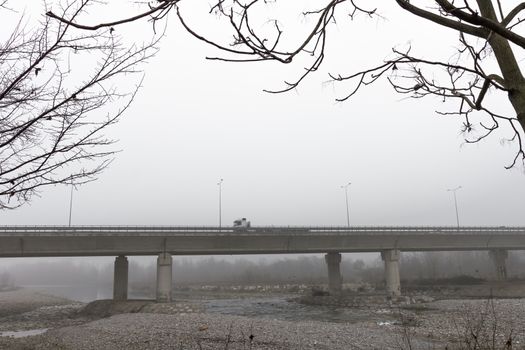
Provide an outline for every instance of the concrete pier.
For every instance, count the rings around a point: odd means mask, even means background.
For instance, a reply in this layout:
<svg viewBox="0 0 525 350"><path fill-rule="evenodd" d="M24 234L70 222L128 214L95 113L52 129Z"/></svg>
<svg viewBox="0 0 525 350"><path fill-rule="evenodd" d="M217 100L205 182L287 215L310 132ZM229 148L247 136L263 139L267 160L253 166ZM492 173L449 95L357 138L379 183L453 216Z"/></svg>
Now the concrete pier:
<svg viewBox="0 0 525 350"><path fill-rule="evenodd" d="M508 256L508 251L503 249L493 249L489 251L489 255L494 264L495 270L495 278L499 281L503 281L507 279L507 275L506 260Z"/></svg>
<svg viewBox="0 0 525 350"><path fill-rule="evenodd" d="M156 298L157 302L171 302L172 298L171 294L172 292L172 258L171 254L167 253L159 253L157 261L157 281Z"/></svg>
<svg viewBox="0 0 525 350"><path fill-rule="evenodd" d="M120 255L116 257L114 264L114 270L113 293L113 300L127 300L128 294L128 260L126 256Z"/></svg>
<svg viewBox="0 0 525 350"><path fill-rule="evenodd" d="M342 278L340 270L340 264L342 259L340 253L333 252L325 254L325 260L327 264L328 272L328 282L329 290L330 294L339 294L342 290Z"/></svg>
<svg viewBox="0 0 525 350"><path fill-rule="evenodd" d="M400 251L394 249L392 250L385 250L381 252L381 257L384 262L385 266L386 291L389 296L401 296L400 284L399 263Z"/></svg>

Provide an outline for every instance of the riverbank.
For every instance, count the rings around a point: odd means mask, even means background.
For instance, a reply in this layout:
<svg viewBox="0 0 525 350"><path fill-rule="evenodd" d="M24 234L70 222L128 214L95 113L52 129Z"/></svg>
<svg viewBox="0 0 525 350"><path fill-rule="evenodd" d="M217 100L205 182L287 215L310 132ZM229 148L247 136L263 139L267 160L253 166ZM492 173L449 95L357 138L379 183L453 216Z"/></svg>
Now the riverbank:
<svg viewBox="0 0 525 350"><path fill-rule="evenodd" d="M43 293L34 292L23 288L14 288L10 290L0 292L0 317L3 317L26 312L45 306L57 306L71 303L71 301L67 299Z"/></svg>
<svg viewBox="0 0 525 350"><path fill-rule="evenodd" d="M38 293L20 290L0 295L0 331L40 330L44 333L22 338L0 337L0 349L80 349L124 349L128 350L151 349L315 349L337 350L350 349L417 349L443 348L447 345L468 340L474 333L479 341L491 341L493 336L497 344L504 345L512 331L513 349L524 349L525 340L523 322L525 318L525 299L506 299L442 300L406 305L379 306L332 308L333 313L354 313L362 315L349 321L335 322L300 319L301 314L293 321L272 318L272 314L244 316L212 312L200 301L179 301L167 304L161 304L145 301L130 301L122 303L107 301L98 301L87 305ZM276 307L296 305L281 298ZM286 312L296 312L294 307ZM276 296L266 296L273 300ZM250 301L244 296L244 302Z"/></svg>

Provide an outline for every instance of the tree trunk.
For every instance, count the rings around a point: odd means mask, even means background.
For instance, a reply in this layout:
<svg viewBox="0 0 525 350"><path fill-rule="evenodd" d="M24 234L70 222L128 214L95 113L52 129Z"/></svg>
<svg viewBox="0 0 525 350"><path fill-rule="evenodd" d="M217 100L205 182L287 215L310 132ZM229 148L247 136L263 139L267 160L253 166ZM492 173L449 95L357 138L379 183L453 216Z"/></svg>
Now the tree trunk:
<svg viewBox="0 0 525 350"><path fill-rule="evenodd" d="M525 130L525 81L508 40L492 32L487 39L494 53L505 82L505 87L509 90L508 95L510 101L515 111L519 122L523 130ZM482 16L498 22L498 20L491 0L477 0L478 5Z"/></svg>

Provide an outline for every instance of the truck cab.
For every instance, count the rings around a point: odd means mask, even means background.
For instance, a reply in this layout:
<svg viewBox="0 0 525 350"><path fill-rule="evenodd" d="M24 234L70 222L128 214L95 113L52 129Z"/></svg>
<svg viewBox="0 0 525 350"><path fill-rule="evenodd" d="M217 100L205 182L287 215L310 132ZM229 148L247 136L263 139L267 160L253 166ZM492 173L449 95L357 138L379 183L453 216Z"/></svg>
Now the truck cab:
<svg viewBox="0 0 525 350"><path fill-rule="evenodd" d="M233 224L233 228L236 230L239 230L244 231L251 227L249 220L248 222L246 218L242 218L240 219L234 220Z"/></svg>

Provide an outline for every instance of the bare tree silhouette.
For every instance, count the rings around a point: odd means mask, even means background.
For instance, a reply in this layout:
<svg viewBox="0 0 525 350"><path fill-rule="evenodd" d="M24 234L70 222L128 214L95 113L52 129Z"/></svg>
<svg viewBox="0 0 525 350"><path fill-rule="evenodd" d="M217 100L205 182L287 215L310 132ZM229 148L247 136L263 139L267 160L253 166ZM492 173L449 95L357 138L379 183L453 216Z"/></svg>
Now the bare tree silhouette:
<svg viewBox="0 0 525 350"><path fill-rule="evenodd" d="M499 0L466 0L450 1L446 0L424 1L395 0L396 5L411 14L457 32L457 53L447 60L424 58L413 54L411 48L394 48L391 56L366 69L347 74L330 74L333 82L350 81L353 87L337 101L344 101L353 96L361 89L385 77L396 92L416 98L435 96L441 99L458 101L455 109L437 112L444 115L459 116L463 121L463 130L467 142L477 142L487 137L503 124L510 132L507 142L516 145L515 155L506 167L513 167L518 161L525 162L523 143L525 123L525 85L520 62L515 56L523 53L525 38L520 32L523 20L519 16L525 8L525 3L515 3L513 8L507 9L510 5ZM175 12L185 29L195 37L223 51L226 55L209 59L238 62L275 61L285 64L293 63L300 56L308 58L310 62L293 81L286 81L283 88L266 92L277 93L294 89L311 73L319 68L326 56L326 39L336 20L352 20L358 16L379 17L380 7L367 9L355 0L326 0L315 4L316 8L307 8L306 2L299 14L311 19L303 25L302 32L284 30L286 23L282 24L277 20L265 18L267 6L291 7L289 3L265 0L219 0L211 6L210 13L222 17L230 24L233 35L225 37L223 42L212 39L192 29L187 20L192 13L181 13L182 0L158 0L145 11L132 17L91 25L81 24L50 12L47 16L85 30L97 30L148 17L153 24L164 17L171 11ZM505 96L514 112L510 115L493 99L485 98L489 90ZM272 22L271 29L252 24L265 22Z"/></svg>
<svg viewBox="0 0 525 350"><path fill-rule="evenodd" d="M0 42L0 209L15 208L26 202L44 186L60 184L78 185L94 180L109 163L116 150L112 146L115 141L104 136L104 131L118 120L134 98L141 83L140 65L156 52L155 45L159 38L142 45L125 45L110 27L95 33L82 31L45 15L36 28L29 25L27 19L10 8L5 0L0 5L0 16L19 16L17 23L3 42ZM86 10L89 1L72 1L60 8L60 16L73 21ZM122 90L116 87L117 81L125 86Z"/></svg>

